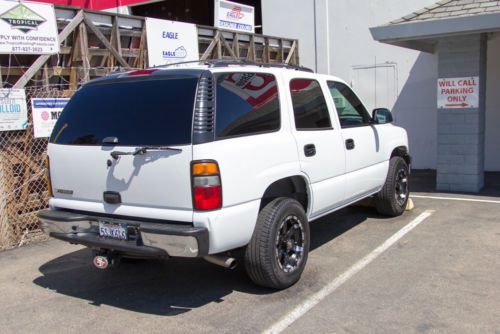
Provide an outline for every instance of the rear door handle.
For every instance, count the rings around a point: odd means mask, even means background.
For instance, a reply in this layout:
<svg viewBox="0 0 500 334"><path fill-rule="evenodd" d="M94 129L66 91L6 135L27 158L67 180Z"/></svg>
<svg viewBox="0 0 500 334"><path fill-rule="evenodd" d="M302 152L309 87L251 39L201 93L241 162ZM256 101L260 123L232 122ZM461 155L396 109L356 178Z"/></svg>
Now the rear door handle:
<svg viewBox="0 0 500 334"><path fill-rule="evenodd" d="M304 153L306 157L310 157L315 155L316 153L316 149L314 144L308 144L304 146Z"/></svg>
<svg viewBox="0 0 500 334"><path fill-rule="evenodd" d="M355 143L353 139L347 139L345 142L346 148L347 150L351 150L355 148Z"/></svg>

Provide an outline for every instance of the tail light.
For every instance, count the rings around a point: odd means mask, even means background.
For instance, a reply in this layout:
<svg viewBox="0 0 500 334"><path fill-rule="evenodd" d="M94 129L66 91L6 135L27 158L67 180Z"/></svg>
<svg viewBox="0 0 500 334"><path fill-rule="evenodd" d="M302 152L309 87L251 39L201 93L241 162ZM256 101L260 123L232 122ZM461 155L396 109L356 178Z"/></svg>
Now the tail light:
<svg viewBox="0 0 500 334"><path fill-rule="evenodd" d="M48 155L45 160L46 174L47 187L48 193L50 197L53 197L53 192L51 183L50 172L50 163Z"/></svg>
<svg viewBox="0 0 500 334"><path fill-rule="evenodd" d="M193 162L191 171L192 175L192 182L193 204L195 210L204 210L202 211L220 209L222 206L222 190L220 172L217 162L211 161L201 161L199 162Z"/></svg>

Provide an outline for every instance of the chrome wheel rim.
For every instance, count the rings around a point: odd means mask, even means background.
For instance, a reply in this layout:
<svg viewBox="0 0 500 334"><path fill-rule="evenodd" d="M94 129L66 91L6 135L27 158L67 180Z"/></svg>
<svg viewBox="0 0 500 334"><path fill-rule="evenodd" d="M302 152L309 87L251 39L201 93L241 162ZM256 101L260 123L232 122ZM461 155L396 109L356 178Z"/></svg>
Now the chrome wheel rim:
<svg viewBox="0 0 500 334"><path fill-rule="evenodd" d="M287 273L293 272L295 270L299 267L303 259L304 251L304 243L305 241L303 224L297 216L289 215L283 220L278 228L278 232L276 237L275 252L277 262L281 270Z"/></svg>
<svg viewBox="0 0 500 334"><path fill-rule="evenodd" d="M407 200L409 194L408 179L408 173L406 169L404 168L400 168L402 169L399 169L396 175L395 191L395 195L397 203L401 206L404 206Z"/></svg>

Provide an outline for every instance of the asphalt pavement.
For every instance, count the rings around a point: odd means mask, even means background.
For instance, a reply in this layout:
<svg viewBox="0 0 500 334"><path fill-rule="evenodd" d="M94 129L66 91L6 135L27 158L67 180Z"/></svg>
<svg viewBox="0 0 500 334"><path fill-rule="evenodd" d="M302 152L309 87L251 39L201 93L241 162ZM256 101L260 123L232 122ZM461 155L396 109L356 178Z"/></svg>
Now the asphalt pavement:
<svg viewBox="0 0 500 334"><path fill-rule="evenodd" d="M285 318L291 321L284 333L500 333L500 197L460 195L421 192L414 195L415 209L397 218L389 219L378 215L373 208L350 207L311 223L312 248L306 269L299 283L284 291L274 291L254 286L245 274L243 266L231 271L197 259L161 261L128 260L112 270L101 271L92 267L90 250L54 240L0 253L0 333L7 333L226 333L257 333L270 329ZM398 232L420 216L424 212L432 212L427 218L350 276L344 276L356 265ZM347 277L340 285L311 304L311 299L337 280ZM298 316L294 311L308 304L313 306Z"/></svg>

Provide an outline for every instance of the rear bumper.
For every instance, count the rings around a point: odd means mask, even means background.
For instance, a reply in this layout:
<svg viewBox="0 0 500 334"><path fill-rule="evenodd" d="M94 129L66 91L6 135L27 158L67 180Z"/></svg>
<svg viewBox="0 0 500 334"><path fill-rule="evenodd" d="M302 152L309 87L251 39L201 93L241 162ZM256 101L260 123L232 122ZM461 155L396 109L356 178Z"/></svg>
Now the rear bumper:
<svg viewBox="0 0 500 334"><path fill-rule="evenodd" d="M161 257L201 257L208 255L209 245L209 236L207 228L171 224L155 223L91 216L60 210L41 210L38 215L45 233L52 237L75 244L81 244L91 248L106 249L140 256ZM125 223L130 236L128 240L117 240L100 237L98 233L98 224L99 220L116 223Z"/></svg>

